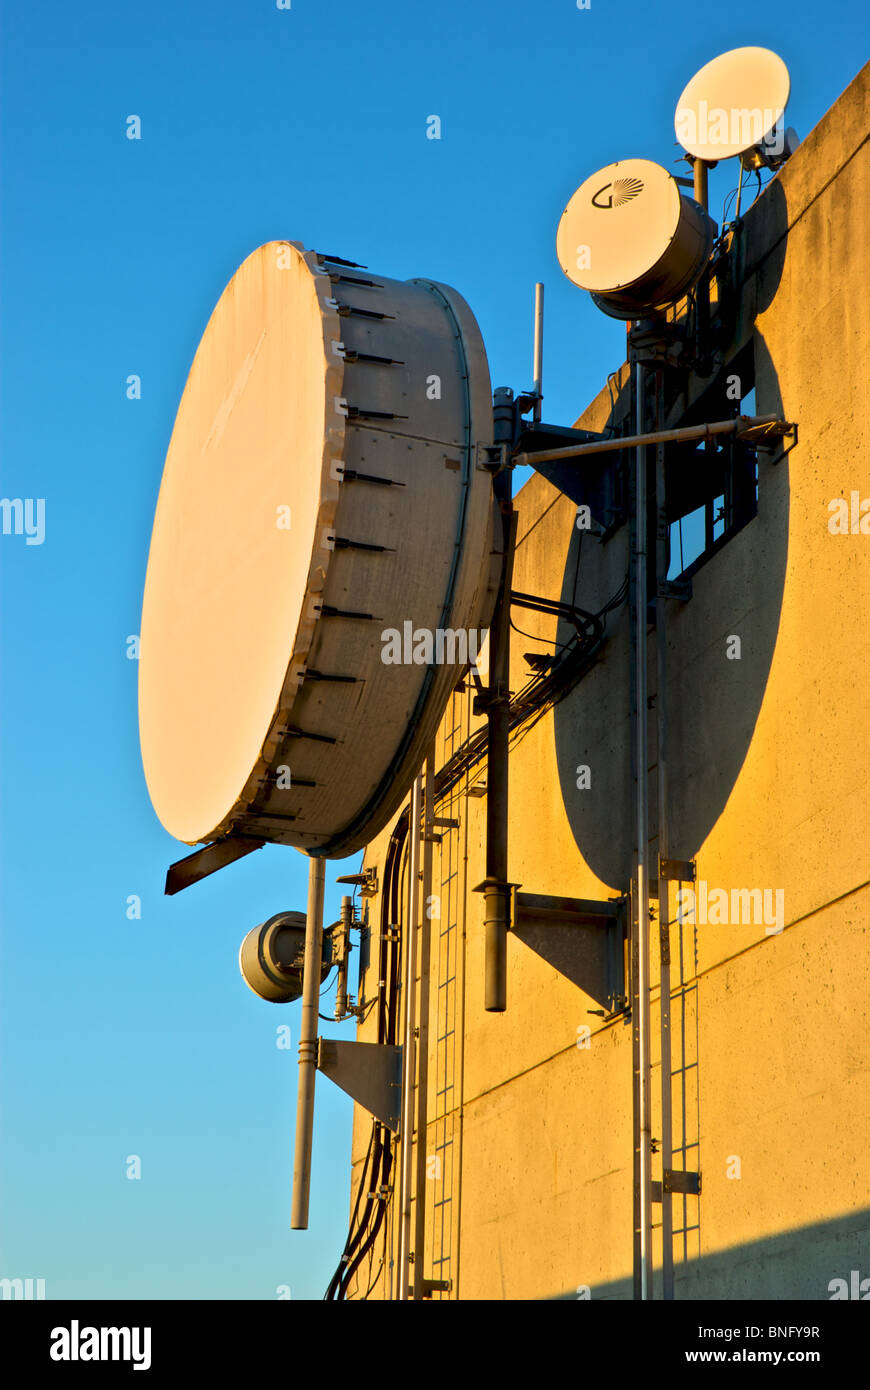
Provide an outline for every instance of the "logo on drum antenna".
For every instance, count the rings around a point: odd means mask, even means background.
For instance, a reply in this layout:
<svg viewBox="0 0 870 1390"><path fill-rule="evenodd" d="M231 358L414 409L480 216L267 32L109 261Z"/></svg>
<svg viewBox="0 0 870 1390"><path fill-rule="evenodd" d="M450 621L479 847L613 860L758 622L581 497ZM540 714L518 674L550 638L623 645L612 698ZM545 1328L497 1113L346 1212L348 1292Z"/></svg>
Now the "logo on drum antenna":
<svg viewBox="0 0 870 1390"><path fill-rule="evenodd" d="M621 178L605 185L592 196L591 202L596 208L607 209L620 206L638 195L644 186L642 180L635 178ZM612 188L613 192L604 201L599 201L602 195Z"/></svg>

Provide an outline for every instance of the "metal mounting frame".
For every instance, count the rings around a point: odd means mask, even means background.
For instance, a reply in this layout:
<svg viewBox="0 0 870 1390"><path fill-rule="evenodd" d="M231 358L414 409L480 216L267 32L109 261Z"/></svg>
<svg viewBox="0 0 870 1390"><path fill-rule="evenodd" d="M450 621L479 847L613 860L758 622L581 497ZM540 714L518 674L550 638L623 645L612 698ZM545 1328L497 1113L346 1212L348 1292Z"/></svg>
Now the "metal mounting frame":
<svg viewBox="0 0 870 1390"><path fill-rule="evenodd" d="M402 1063L403 1047L385 1044L369 1043L318 1037L317 1068L355 1101L395 1133L399 1131Z"/></svg>
<svg viewBox="0 0 870 1390"><path fill-rule="evenodd" d="M607 933L607 1000L610 1006L609 1010L588 1010L608 1022L628 1012L628 993L625 951L627 937L629 904L628 895L606 900L593 900L518 892L520 885L515 885L512 893L510 929L515 931L521 928L527 920L539 925L588 927L602 927Z"/></svg>
<svg viewBox="0 0 870 1390"><path fill-rule="evenodd" d="M663 1193L701 1196L701 1174L697 1172L688 1172L665 1168L662 1181L651 1181L651 1197L653 1202L662 1203Z"/></svg>

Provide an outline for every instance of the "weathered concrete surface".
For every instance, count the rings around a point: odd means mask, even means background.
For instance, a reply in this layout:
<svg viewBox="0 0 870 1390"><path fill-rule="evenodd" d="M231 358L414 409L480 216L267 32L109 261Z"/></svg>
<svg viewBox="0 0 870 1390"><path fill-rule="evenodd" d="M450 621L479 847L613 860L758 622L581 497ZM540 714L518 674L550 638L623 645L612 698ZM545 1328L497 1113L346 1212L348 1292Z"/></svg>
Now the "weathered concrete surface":
<svg viewBox="0 0 870 1390"><path fill-rule="evenodd" d="M733 350L754 339L758 414L776 410L799 423L799 444L784 462L759 464L759 515L695 576L693 599L669 613L669 706L672 742L672 856L692 857L709 888L782 890L784 931L769 933L763 924L671 924L674 1142L703 1179L702 1195L674 1202L678 1298L829 1298L828 1283L856 1268L870 1278L870 1030L866 1013L870 956L870 535L831 535L831 499L870 496L867 448L870 250L867 235L870 66L862 71L748 214L732 256L743 289ZM555 1296L631 1297L631 1050L629 1027L588 1013L601 1002L514 935L509 942L508 1012L490 1016L483 1010L483 904L471 890L484 876L484 800L465 793L486 775L482 764L438 812L462 820L436 852L434 888L442 907L434 928L429 1154L444 1158L427 1202L426 1274L453 1279L451 1298L528 1299ZM624 609L610 617L610 639L599 663L570 696L515 743L511 756L510 875L526 892L607 898L626 889L631 841L627 620ZM538 476L520 491L516 588L558 599L573 593L577 538L573 506ZM604 547L585 537L576 602L594 609L618 588L628 563L625 528ZM457 694L438 736L438 767L474 726L468 693ZM544 645L514 636L511 689L529 679L522 654ZM542 638L556 637L555 621L522 611L517 625ZM611 396L604 390L581 419L594 429L610 417ZM358 1111L354 1137L355 1184L371 1125ZM576 789L575 768L590 764L592 789ZM382 866L386 835L370 846L367 863ZM658 971L654 952L653 1047L658 1033ZM727 660L726 640L741 636L742 659ZM370 1297L390 1297L390 1283L380 1280Z"/></svg>

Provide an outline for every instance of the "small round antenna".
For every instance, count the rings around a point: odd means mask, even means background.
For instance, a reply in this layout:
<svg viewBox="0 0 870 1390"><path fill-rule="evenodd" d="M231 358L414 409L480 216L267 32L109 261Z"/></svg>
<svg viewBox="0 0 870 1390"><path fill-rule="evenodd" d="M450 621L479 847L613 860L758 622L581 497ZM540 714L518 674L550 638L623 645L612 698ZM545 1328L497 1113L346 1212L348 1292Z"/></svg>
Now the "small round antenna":
<svg viewBox="0 0 870 1390"><path fill-rule="evenodd" d="M743 155L760 147L775 158L783 152L785 137L782 120L790 91L789 72L783 60L771 50L759 47L744 47L729 51L715 58L700 69L686 86L678 102L675 115L675 129L678 141L689 154L708 163Z"/></svg>
<svg viewBox="0 0 870 1390"><path fill-rule="evenodd" d="M613 317L630 319L678 300L699 277L708 259L716 232L715 223L697 203L681 194L675 179L661 166L646 159L631 159L612 163L591 176L577 189L564 210L557 233L556 252L563 271L576 285L591 292L598 307Z"/></svg>

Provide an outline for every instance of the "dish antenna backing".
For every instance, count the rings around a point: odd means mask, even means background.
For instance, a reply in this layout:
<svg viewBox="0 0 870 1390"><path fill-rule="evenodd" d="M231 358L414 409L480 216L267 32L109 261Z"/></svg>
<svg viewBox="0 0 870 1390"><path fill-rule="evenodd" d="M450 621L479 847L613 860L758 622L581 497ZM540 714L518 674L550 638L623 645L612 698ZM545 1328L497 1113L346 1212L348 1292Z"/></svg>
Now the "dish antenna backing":
<svg viewBox="0 0 870 1390"><path fill-rule="evenodd" d="M709 164L739 155L752 168L761 163L775 166L789 156L798 143L795 131L785 132L782 121L790 90L790 76L785 62L771 50L759 47L744 47L729 51L715 58L699 70L686 86L678 101L675 116L675 129L678 141L690 155Z"/></svg>
<svg viewBox="0 0 870 1390"><path fill-rule="evenodd" d="M696 282L708 260L717 226L697 203L681 194L675 179L662 166L645 159L630 159L613 163L589 177L576 191L562 213L555 246L562 270L575 284L591 292L598 307L614 318L633 319L678 300Z"/></svg>
<svg viewBox="0 0 870 1390"><path fill-rule="evenodd" d="M212 314L190 370L169 445L153 528L143 604L139 682L140 737L146 781L156 812L169 833L190 844L236 837L235 844L275 841L331 858L351 854L379 833L408 791L461 672L474 660L470 637L488 626L494 605L500 555L493 557L495 503L485 452L493 430L489 371L478 327L465 301L451 288L427 280L395 281L285 241L260 246L238 269Z"/></svg>

